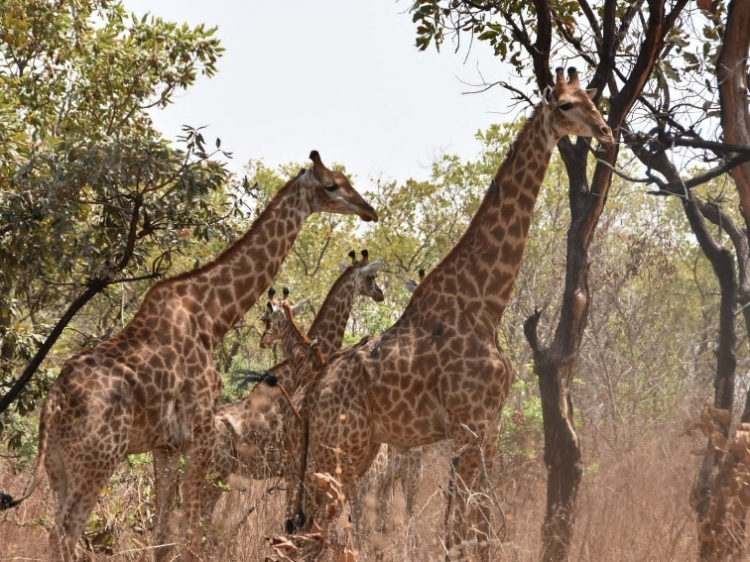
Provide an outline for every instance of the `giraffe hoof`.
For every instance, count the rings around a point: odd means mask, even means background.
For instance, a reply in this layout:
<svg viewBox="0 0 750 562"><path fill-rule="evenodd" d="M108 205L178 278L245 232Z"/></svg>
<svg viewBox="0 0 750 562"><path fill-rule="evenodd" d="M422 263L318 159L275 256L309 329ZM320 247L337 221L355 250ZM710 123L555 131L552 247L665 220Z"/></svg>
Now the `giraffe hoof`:
<svg viewBox="0 0 750 562"><path fill-rule="evenodd" d="M16 506L20 503L20 500L14 500L12 496L4 493L0 493L0 510L4 510L12 508Z"/></svg>
<svg viewBox="0 0 750 562"><path fill-rule="evenodd" d="M295 533L304 527L306 520L305 514L302 512L300 512L294 516L287 519L285 523L285 527L286 533L290 535Z"/></svg>

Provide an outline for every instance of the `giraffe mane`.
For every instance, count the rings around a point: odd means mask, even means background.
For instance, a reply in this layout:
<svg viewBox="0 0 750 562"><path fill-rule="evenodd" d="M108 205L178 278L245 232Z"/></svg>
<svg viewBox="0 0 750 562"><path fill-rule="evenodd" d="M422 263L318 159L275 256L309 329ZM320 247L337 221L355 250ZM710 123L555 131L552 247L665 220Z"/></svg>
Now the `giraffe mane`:
<svg viewBox="0 0 750 562"><path fill-rule="evenodd" d="M148 292L152 292L156 288L173 282L191 278L205 272L215 265L220 263L231 257L241 251L242 246L241 241L254 236L259 225L263 224L268 216L273 216L278 215L279 209L282 205L281 198L277 197L282 191L293 189L295 184L299 181L301 174L289 180L279 191L277 191L267 205L254 221L252 225L244 235L225 249L216 257L208 262L188 271L182 272L161 280L151 286Z"/></svg>
<svg viewBox="0 0 750 562"><path fill-rule="evenodd" d="M292 306L285 300L280 303L289 322L296 336L304 345L309 347L312 341L300 328L294 319L294 315L292 310Z"/></svg>

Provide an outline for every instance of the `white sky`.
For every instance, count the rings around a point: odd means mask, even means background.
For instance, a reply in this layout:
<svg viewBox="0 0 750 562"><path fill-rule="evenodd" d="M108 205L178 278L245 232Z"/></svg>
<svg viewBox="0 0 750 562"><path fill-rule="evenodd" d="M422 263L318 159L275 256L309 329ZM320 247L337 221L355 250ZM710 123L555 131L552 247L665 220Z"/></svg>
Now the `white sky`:
<svg viewBox="0 0 750 562"><path fill-rule="evenodd" d="M415 26L407 12L410 0L271 0L267 1L123 0L127 9L139 15L149 11L168 20L219 27L217 33L226 51L218 63L218 73L212 78L201 77L193 87L178 93L170 107L152 114L156 125L167 137L176 138L182 125L209 126L205 135L210 145L216 136L222 138L222 148L234 153L229 169L239 172L249 159L262 159L269 167L289 162L306 162L311 149L319 150L325 163L341 163L365 190L372 179L427 179L431 163L446 152L470 159L480 149L474 134L492 123L508 119L508 95L498 87L481 94L464 95L484 78L489 82L507 78L505 67L493 57L487 45L475 44L467 59L465 51L457 55L449 44L438 54L433 48L421 53L415 47Z"/></svg>

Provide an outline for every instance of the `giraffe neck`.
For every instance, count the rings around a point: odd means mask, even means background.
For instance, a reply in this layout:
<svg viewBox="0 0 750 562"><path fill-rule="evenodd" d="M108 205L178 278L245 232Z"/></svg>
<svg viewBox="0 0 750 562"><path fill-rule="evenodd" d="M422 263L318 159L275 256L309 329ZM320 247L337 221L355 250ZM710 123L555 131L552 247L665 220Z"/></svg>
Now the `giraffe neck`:
<svg viewBox="0 0 750 562"><path fill-rule="evenodd" d="M282 304L284 307L284 321L282 322L279 330L282 338L282 351L287 360L291 362L293 366L299 365L309 356L311 339L304 334L293 320L293 314L287 304Z"/></svg>
<svg viewBox="0 0 750 562"><path fill-rule="evenodd" d="M497 172L478 210L457 245L419 285L402 317L408 320L411 315L443 316L442 322L459 322L458 315L462 315L472 323L480 323L494 331L500 323L519 272L536 200L553 151L559 139L552 131L548 109L541 103L521 130Z"/></svg>
<svg viewBox="0 0 750 562"><path fill-rule="evenodd" d="M214 260L196 269L176 276L155 285L147 295L134 321L142 314L146 319L150 314L159 314L160 302L169 298L178 298L181 306L190 315L191 323L199 333L205 334L213 346L245 314L272 282L293 244L305 220L312 212L311 205L306 196L307 190L298 183L306 179L304 173L289 182L278 192L243 236Z"/></svg>
<svg viewBox="0 0 750 562"><path fill-rule="evenodd" d="M308 331L309 337L317 339L324 357L328 357L340 349L346 325L356 298L355 268L350 266L345 272L340 275L328 293L320 309Z"/></svg>

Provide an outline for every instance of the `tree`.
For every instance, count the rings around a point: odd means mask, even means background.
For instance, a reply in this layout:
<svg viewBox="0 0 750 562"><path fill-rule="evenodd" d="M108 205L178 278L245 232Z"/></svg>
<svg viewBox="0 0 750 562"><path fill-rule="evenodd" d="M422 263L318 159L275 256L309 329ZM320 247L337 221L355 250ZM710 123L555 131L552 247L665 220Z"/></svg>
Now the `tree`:
<svg viewBox="0 0 750 562"><path fill-rule="evenodd" d="M661 193L676 195L681 198L686 215L706 257L713 267L721 295L713 405L706 407L697 426L709 439L690 497L698 519L699 556L701 560L724 560L728 558L744 558L746 549L747 497L750 491L746 458L750 423L750 392L747 396L738 424L733 423L736 379L737 315L742 312L746 333L750 336L750 244L747 227L750 223L750 116L747 83L747 58L750 51L750 7L745 3L731 1L723 23L723 6L718 4L709 17L714 22L717 37L723 28L723 41L716 57L716 79L720 102L720 116L723 139L705 140L691 129L672 123L677 143L701 149L706 153L705 161L717 161L718 165L697 177L684 181L667 154L669 150L664 137L670 137L662 126L656 139L637 136L633 139L635 153L647 167L659 173L664 180L649 175L649 181L657 184ZM694 193L696 186L727 172L733 177L739 197L742 227L724 207L723 201L717 199L707 202ZM707 228L707 220L729 235L730 247L722 246Z"/></svg>
<svg viewBox="0 0 750 562"><path fill-rule="evenodd" d="M63 3L11 0L0 7L0 122L4 123L0 175L0 386L8 388L18 367L30 360L23 375L0 402L1 413L27 383L71 318L89 301L115 284L159 277L169 269L172 258L191 242L191 234L203 239L229 233L222 217L241 210L227 198L225 166L211 157L222 153L218 139L210 151L200 130L185 128L183 150L174 149L153 129L147 110L169 104L176 89L190 87L199 73L211 76L222 50L211 29L176 25L153 17L128 17L121 3L98 0L75 0ZM42 383L20 397L16 410L29 412L46 387Z"/></svg>

